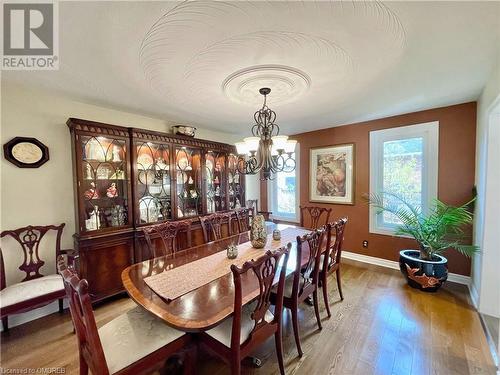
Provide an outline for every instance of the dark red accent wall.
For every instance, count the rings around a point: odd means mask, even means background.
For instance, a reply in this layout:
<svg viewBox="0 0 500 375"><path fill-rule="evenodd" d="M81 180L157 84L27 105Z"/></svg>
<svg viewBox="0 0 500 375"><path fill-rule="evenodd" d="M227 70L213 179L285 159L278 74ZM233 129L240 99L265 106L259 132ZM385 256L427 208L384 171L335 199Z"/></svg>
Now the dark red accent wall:
<svg viewBox="0 0 500 375"><path fill-rule="evenodd" d="M369 192L369 131L390 128L434 121L439 121L439 167L438 196L440 200L450 204L461 204L470 199L474 184L475 170L476 104L476 102L467 103L401 115L294 135L292 138L297 139L300 145L300 205L308 204L334 208L333 217L348 216L349 221L345 236L344 249L356 253L397 261L399 250L406 248L415 248L415 243L411 240L369 233L369 209L363 198L364 194ZM309 203L309 148L334 144L355 143L355 202L354 206ZM449 250L446 254L449 260L449 271L464 275L470 275L470 259ZM262 202L267 201L265 189L261 189ZM361 242L365 239L369 241L369 248L363 248Z"/></svg>

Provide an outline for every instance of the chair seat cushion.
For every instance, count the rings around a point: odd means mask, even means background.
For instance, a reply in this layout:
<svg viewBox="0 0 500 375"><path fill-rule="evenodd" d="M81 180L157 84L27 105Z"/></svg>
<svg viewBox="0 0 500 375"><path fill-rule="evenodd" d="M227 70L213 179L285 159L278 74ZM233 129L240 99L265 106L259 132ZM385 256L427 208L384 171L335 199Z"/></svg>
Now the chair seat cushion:
<svg viewBox="0 0 500 375"><path fill-rule="evenodd" d="M106 360L110 373L115 373L186 334L168 326L161 320L141 307L137 306L101 327L98 331Z"/></svg>
<svg viewBox="0 0 500 375"><path fill-rule="evenodd" d="M53 274L11 285L0 291L0 307L6 307L41 296L60 291L64 291L64 284L61 275L57 274Z"/></svg>
<svg viewBox="0 0 500 375"><path fill-rule="evenodd" d="M231 346L231 339L233 319L232 317L225 320L217 326L205 332L206 333L226 346L229 347ZM256 306L256 302L246 305L242 307L241 325L240 344L244 343L248 338L250 334L254 327L255 321L251 317L251 315L254 310ZM268 310L265 315L264 319L268 322L272 322L274 315Z"/></svg>

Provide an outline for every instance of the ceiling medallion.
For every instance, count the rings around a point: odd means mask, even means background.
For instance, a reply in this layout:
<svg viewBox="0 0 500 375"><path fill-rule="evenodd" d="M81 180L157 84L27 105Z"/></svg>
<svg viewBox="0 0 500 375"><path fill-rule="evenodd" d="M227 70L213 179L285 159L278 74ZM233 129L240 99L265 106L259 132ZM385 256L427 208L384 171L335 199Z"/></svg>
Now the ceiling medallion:
<svg viewBox="0 0 500 375"><path fill-rule="evenodd" d="M273 87L273 103L278 104L291 103L308 91L311 85L311 79L306 73L298 69L292 67L281 65L259 65L242 69L235 72L228 76L223 82L221 86L223 92L229 99L235 102L252 105L260 100L259 89L262 87Z"/></svg>
<svg viewBox="0 0 500 375"><path fill-rule="evenodd" d="M272 92L270 88L264 87L259 90L260 94L264 96L264 102L262 108L258 110L254 113L254 117L255 123L252 128L252 137L243 138L243 142L236 142L238 157L237 167L239 172L243 174L255 174L262 170L262 180L268 180L273 179L274 175L279 172L291 172L295 169L296 163L292 155L295 150L297 140L288 140L288 136L279 134L280 130L279 126L275 123L276 117L276 113L267 106L267 96Z"/></svg>

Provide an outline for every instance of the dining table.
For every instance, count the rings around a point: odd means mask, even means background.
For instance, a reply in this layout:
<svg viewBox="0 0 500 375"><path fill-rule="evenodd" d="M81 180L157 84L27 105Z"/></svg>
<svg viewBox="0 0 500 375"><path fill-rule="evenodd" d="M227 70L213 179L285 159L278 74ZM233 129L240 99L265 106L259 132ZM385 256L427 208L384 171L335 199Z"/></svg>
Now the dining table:
<svg viewBox="0 0 500 375"><path fill-rule="evenodd" d="M122 272L122 282L128 294L136 303L156 316L172 327L185 332L201 332L211 329L233 314L234 306L234 290L233 275L228 265L226 274L170 300L162 297L148 285L148 278L161 274L162 280L175 286L179 281L179 272L175 272L176 267L182 274L182 282L199 277L199 273L209 272L210 260L215 256L222 256L221 252L226 253L226 249L229 245L246 246L250 241L250 235L248 231L179 251L168 255L155 258L131 265ZM264 255L267 250L275 250L292 242L286 273L287 277L296 270L297 236L302 236L311 231L301 227L279 224L272 224L268 229L268 237L266 246L253 254L260 254ZM243 304L249 303L259 295L259 284L257 278L251 271L242 276L242 288ZM309 251L306 245L302 252L301 266L308 263ZM273 240L272 231L275 227L281 231L281 240Z"/></svg>

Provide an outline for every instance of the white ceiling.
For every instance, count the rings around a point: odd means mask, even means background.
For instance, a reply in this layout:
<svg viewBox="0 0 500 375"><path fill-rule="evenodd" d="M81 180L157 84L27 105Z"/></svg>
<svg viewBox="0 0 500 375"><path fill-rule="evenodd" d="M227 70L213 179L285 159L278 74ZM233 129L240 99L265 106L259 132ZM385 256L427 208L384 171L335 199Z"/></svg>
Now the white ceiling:
<svg viewBox="0 0 500 375"><path fill-rule="evenodd" d="M59 92L75 99L182 123L235 133L249 133L254 113L262 103L257 90L265 85L272 89L267 103L276 113L283 133L290 134L440 106L476 100L492 70L500 43L500 2L244 2L60 2L60 70L29 72L4 71L2 81L17 82Z"/></svg>

